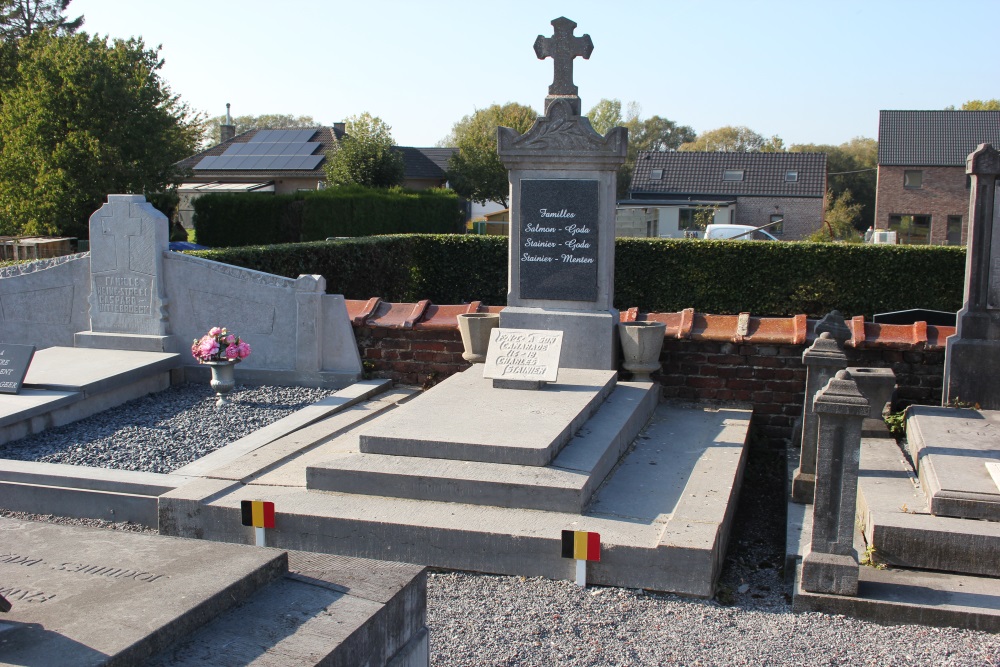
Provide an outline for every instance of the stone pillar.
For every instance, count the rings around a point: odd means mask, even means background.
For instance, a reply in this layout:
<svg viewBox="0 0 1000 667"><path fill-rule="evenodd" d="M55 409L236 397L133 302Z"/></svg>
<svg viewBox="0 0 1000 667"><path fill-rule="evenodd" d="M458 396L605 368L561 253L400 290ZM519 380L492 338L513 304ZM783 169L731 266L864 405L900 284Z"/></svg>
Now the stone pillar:
<svg viewBox="0 0 1000 667"><path fill-rule="evenodd" d="M820 389L824 387L834 374L848 365L848 360L839 342L831 329L836 329L836 318L840 315L834 311L817 324L817 332L825 321L827 324L814 342L812 346L803 352L802 361L806 368L806 385L802 419L800 450L800 463L793 476L792 485L792 501L807 504L813 501L816 467L817 427L817 419L813 410L813 398ZM850 334L840 317L840 323ZM842 336L843 332L836 332Z"/></svg>
<svg viewBox="0 0 1000 667"><path fill-rule="evenodd" d="M1000 384L995 380L1000 374L1000 204L996 180L1000 175L1000 153L990 144L982 144L968 156L966 173L970 175L970 204L964 300L964 305L957 315L956 333L946 340L942 401L945 405L960 401L991 410L1000 409Z"/></svg>
<svg viewBox="0 0 1000 667"><path fill-rule="evenodd" d="M869 403L861 394L855 381L847 370L841 370L816 396L813 407L818 418L818 446L811 546L803 558L801 584L805 591L843 595L856 595L858 586L858 555L854 545L855 523L862 423L869 413Z"/></svg>
<svg viewBox="0 0 1000 667"><path fill-rule="evenodd" d="M895 387L896 378L894 372L887 368L848 367L847 371L855 381L859 390L869 403L870 408L869 413L863 424L862 437L888 437L889 433L883 417L883 412L887 403L892 397Z"/></svg>
<svg viewBox="0 0 1000 667"><path fill-rule="evenodd" d="M322 363L323 321L322 302L326 287L325 277L318 275L300 275L295 282L296 318L296 340L295 347L296 357L295 370L305 372L316 372L321 369Z"/></svg>

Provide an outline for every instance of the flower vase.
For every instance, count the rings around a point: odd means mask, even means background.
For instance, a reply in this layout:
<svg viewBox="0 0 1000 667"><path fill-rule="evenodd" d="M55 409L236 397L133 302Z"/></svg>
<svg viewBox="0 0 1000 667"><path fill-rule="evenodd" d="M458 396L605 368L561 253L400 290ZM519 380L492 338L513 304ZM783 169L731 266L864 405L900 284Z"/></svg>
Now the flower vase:
<svg viewBox="0 0 1000 667"><path fill-rule="evenodd" d="M464 313L457 316L458 323L464 350L462 357L471 363L484 363L485 361L492 329L499 327L499 314L493 313Z"/></svg>
<svg viewBox="0 0 1000 667"><path fill-rule="evenodd" d="M220 407L230 403L226 396L231 392L235 385L234 372L234 367L238 360L221 360L217 361L208 361L203 363L211 367L212 377L210 383L212 390L216 392L217 397L216 406Z"/></svg>
<svg viewBox="0 0 1000 667"><path fill-rule="evenodd" d="M647 382L651 381L650 374L660 368L659 358L665 335L665 324L661 322L641 321L619 323L618 327L623 353L623 367L633 374L633 381Z"/></svg>

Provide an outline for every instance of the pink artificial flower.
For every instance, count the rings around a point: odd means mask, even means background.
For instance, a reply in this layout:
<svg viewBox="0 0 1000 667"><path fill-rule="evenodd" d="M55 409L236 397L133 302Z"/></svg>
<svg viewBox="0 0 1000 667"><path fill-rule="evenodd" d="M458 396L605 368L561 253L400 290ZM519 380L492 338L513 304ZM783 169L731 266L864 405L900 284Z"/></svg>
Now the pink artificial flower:
<svg viewBox="0 0 1000 667"><path fill-rule="evenodd" d="M218 336L223 333L224 329L223 329L219 327L214 327L209 330L208 335L213 337Z"/></svg>
<svg viewBox="0 0 1000 667"><path fill-rule="evenodd" d="M236 359L240 356L240 352L238 346L234 344L230 344L225 350L225 355L227 359L232 360Z"/></svg>
<svg viewBox="0 0 1000 667"><path fill-rule="evenodd" d="M235 335L230 334L226 336L225 335L224 342L228 345L232 345L236 343L237 339Z"/></svg>
<svg viewBox="0 0 1000 667"><path fill-rule="evenodd" d="M219 351L219 343L212 336L204 336L200 342L199 349L202 359L208 360Z"/></svg>
<svg viewBox="0 0 1000 667"><path fill-rule="evenodd" d="M241 341L237 346L241 360L249 356L251 352L250 345L244 341Z"/></svg>

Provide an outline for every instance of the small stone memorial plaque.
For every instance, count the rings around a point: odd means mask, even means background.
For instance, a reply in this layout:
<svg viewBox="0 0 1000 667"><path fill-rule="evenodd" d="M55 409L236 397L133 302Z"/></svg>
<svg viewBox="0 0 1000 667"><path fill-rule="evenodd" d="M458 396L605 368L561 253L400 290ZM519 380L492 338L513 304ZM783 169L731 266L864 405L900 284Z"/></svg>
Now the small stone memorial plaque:
<svg viewBox="0 0 1000 667"><path fill-rule="evenodd" d="M520 246L518 257L520 268L520 293L522 298L535 299L581 301L595 301L598 296L598 252L599 182L595 180L523 179L520 183Z"/></svg>
<svg viewBox="0 0 1000 667"><path fill-rule="evenodd" d="M31 345L9 344L0 344L0 393L17 394L20 390L35 351L35 346Z"/></svg>
<svg viewBox="0 0 1000 667"><path fill-rule="evenodd" d="M484 371L484 378L533 382L552 382L557 381L563 331L508 329L499 328L492 330Z"/></svg>

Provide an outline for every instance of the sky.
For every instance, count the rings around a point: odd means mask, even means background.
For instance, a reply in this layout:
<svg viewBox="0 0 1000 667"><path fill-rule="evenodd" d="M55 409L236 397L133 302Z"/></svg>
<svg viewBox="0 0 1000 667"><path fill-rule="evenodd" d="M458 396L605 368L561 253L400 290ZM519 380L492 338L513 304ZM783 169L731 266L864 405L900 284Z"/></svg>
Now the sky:
<svg viewBox="0 0 1000 667"><path fill-rule="evenodd" d="M531 48L537 35L552 35L551 20L564 15L578 23L575 35L590 34L595 48L589 60L574 60L574 76L585 112L603 98L639 103L642 118L658 115L701 132L727 125L744 125L766 136L779 135L786 143L840 144L856 136L876 137L880 109L939 109L973 99L1000 98L1000 75L996 67L996 29L1000 22L1000 0L794 0L672 0L620 2L480 1L378 0L359 2L304 0L72 0L66 15L85 17L84 31L114 38L141 37L148 47L162 46L163 78L193 109L218 117L231 102L233 116L278 113L309 116L326 126L367 111L388 123L398 146L432 146L448 135L456 120L490 105L516 101L540 111L553 76L552 60L539 61Z"/></svg>

